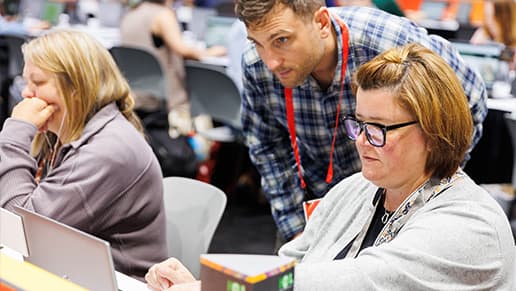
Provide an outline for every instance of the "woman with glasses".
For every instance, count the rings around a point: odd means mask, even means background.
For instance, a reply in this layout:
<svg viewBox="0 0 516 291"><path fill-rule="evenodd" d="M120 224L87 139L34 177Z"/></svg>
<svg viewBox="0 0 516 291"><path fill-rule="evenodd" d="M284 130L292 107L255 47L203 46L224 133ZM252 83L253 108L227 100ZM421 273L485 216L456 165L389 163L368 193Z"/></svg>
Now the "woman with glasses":
<svg viewBox="0 0 516 291"><path fill-rule="evenodd" d="M295 290L322 290L350 288L356 290L449 290L470 289L509 290L512 285L513 238L507 218L497 203L487 192L477 185L459 168L472 137L472 119L464 92L453 71L437 54L415 43L405 46L389 50L359 68L354 77L354 90L356 97L356 109L354 114L345 118L344 125L349 138L355 141L362 165L361 172L343 180L328 193L312 215L301 237L283 246L279 251L280 255L294 257L299 260L295 275Z"/></svg>
<svg viewBox="0 0 516 291"><path fill-rule="evenodd" d="M495 200L484 190L473 182L459 167L472 139L472 119L465 94L454 72L441 57L416 43L402 47L390 49L360 67L354 76L354 90L356 98L356 109L353 115L346 118L344 124L349 137L354 140L362 163L362 171L343 180L330 190L314 211L301 235L283 246L278 255L297 258L293 290L510 290L513 279L514 242L506 216ZM188 278L177 261L170 260L152 268L146 278L152 288L159 289L159 283L165 282L162 274L169 274L169 281Z"/></svg>

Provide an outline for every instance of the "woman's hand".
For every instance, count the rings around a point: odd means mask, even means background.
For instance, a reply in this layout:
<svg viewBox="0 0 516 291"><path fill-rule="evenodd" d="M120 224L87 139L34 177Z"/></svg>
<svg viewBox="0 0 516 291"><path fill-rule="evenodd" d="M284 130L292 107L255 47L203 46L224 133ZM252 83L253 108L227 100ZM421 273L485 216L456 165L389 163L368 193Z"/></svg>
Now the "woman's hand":
<svg viewBox="0 0 516 291"><path fill-rule="evenodd" d="M11 117L28 122L33 124L37 127L39 131L47 131L47 124L49 120L57 109L56 105L51 105L47 103L43 100L38 98L26 98L14 106Z"/></svg>
<svg viewBox="0 0 516 291"><path fill-rule="evenodd" d="M170 258L165 261L154 265L150 268L145 276L145 279L147 282L148 287L152 290L167 290L169 287L171 291L176 289L170 287L175 285L186 284L186 286L193 287L193 288L189 290L200 290L200 284L194 284L196 281L195 277L188 270L180 261L175 258Z"/></svg>

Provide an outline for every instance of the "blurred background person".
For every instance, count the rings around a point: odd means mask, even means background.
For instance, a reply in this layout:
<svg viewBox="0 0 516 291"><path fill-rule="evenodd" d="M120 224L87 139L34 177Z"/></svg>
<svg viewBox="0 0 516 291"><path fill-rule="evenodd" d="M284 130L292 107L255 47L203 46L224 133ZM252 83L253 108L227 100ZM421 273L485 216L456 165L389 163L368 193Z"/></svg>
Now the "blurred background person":
<svg viewBox="0 0 516 291"><path fill-rule="evenodd" d="M516 69L516 59L515 55L516 49L516 1L512 0L489 0L484 2L484 20L482 26L476 30L470 40L471 44L484 44L494 42L502 44L506 46L506 55L502 57L509 62L512 70Z"/></svg>
<svg viewBox="0 0 516 291"><path fill-rule="evenodd" d="M226 54L226 48L219 46L204 48L188 43L183 39L181 30L174 11L170 8L174 1L168 0L144 0L125 14L122 20L120 29L121 35L121 40L124 45L130 45L142 47L155 53L159 58L165 68L169 86L169 90L167 98L168 102L169 118L171 125L178 124L185 128L179 130L186 134L191 130L187 125L191 124L190 109L188 98L185 86L185 72L183 60L188 59L199 60L204 57L222 56Z"/></svg>
<svg viewBox="0 0 516 291"><path fill-rule="evenodd" d="M29 21L25 21L20 14L20 1L0 0L0 34L11 34L24 36L33 35L40 33L41 31L50 28L50 23L36 19L32 19Z"/></svg>

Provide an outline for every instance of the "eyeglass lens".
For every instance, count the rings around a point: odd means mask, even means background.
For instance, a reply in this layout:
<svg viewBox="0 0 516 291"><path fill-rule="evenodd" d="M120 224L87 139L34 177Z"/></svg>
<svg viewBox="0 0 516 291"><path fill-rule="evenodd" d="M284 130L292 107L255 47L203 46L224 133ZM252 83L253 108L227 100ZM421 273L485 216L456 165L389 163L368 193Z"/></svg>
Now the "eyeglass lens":
<svg viewBox="0 0 516 291"><path fill-rule="evenodd" d="M355 120L350 118L346 118L344 122L346 131L349 138L353 140L356 140L362 131L365 130L365 133L368 140L373 146L377 146L379 147L383 146L385 136L384 132L382 128L372 124L361 123Z"/></svg>

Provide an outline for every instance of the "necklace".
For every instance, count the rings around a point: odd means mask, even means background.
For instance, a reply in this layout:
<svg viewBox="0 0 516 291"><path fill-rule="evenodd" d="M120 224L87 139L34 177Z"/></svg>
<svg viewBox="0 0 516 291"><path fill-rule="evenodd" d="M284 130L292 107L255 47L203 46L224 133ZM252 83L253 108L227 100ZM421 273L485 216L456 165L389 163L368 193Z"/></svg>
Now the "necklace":
<svg viewBox="0 0 516 291"><path fill-rule="evenodd" d="M381 218L381 222L384 224L386 224L388 221L393 212L390 212L385 209L385 211L382 217Z"/></svg>

